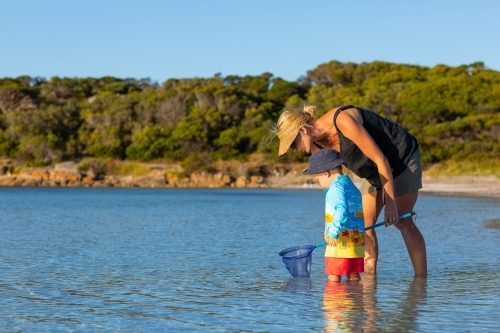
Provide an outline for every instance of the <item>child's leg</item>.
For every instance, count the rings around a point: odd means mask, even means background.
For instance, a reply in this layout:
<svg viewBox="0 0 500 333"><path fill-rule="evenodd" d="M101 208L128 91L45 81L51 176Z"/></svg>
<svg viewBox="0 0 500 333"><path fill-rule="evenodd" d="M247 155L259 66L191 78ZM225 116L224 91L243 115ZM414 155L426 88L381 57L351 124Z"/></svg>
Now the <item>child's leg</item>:
<svg viewBox="0 0 500 333"><path fill-rule="evenodd" d="M360 275L359 273L351 273L353 274L348 274L347 276L347 280L350 281L357 281L361 280Z"/></svg>
<svg viewBox="0 0 500 333"><path fill-rule="evenodd" d="M341 280L341 276L339 275L328 275L328 281L336 282L340 282Z"/></svg>

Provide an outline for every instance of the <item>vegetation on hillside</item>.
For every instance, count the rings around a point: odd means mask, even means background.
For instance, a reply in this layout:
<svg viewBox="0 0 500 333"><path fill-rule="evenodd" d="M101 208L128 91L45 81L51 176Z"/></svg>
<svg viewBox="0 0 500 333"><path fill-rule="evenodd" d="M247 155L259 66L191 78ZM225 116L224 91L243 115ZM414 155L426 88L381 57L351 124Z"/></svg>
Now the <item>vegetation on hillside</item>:
<svg viewBox="0 0 500 333"><path fill-rule="evenodd" d="M320 65L295 82L290 82L267 73L257 76L216 75L210 78L170 79L160 85L149 80L121 79L111 77L95 78L64 78L54 77L50 79L25 77L0 79L0 156L15 161L17 165L47 165L66 160L117 159L135 161L164 161L180 163L189 170L206 170L217 161L237 159L243 161L252 153L266 154L269 161L277 161L277 139L266 145L270 129L284 108L300 108L305 104L316 104L320 115L337 106L351 104L372 110L401 124L417 137L420 143L425 165L439 163L443 165L462 161L497 160L500 155L500 72L488 69L481 63L452 67L440 64L432 68L419 66L379 62L355 64L332 61ZM278 159L283 162L303 161L305 157L299 153L292 153Z"/></svg>

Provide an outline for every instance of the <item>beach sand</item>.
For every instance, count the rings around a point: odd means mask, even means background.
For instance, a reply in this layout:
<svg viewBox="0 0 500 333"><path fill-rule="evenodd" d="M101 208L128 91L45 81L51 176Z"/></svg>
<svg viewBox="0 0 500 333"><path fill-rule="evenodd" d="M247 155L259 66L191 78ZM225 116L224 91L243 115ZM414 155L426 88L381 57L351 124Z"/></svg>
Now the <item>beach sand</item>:
<svg viewBox="0 0 500 333"><path fill-rule="evenodd" d="M421 193L444 194L449 195L474 196L479 196L500 197L500 179L493 176L487 177L465 176L448 176L432 177L423 175L423 189L420 190Z"/></svg>
<svg viewBox="0 0 500 333"><path fill-rule="evenodd" d="M486 176L479 176L475 175L471 176L446 176L440 175L436 177L430 175L429 171L424 169L423 172L423 187L419 193L444 195L473 196L500 197L500 178L494 175ZM271 169L272 171L266 178L266 184L271 188L315 188L320 188L315 179L309 175L303 175L301 172L307 168L307 163L286 163L274 165ZM256 156L255 159L250 161L244 165L247 170L259 170L268 163L262 157ZM358 187L361 183L361 179L344 167L343 172L351 177L351 178Z"/></svg>
<svg viewBox="0 0 500 333"><path fill-rule="evenodd" d="M203 172L191 174L191 179L182 178L176 179L175 175L183 169L179 165L142 163L135 163L133 167L142 167L146 169L150 169L150 173L140 176L106 176L104 180L87 180L87 176L78 172L76 163L71 161L57 164L52 167L30 168L25 169L18 175L12 175L6 171L9 167L9 161L0 159L0 186L93 186L100 187L104 186L125 187L137 186L144 187L256 187L283 188L320 188L312 176L302 174L303 170L307 168L307 163L283 164L273 168L270 175L247 176L251 170L259 170L266 166L265 161L259 160L253 161L245 165L241 164L225 166L219 169L227 171L212 175ZM468 196L500 197L500 178L495 176L482 177L478 176L446 176L432 177L424 169L423 176L423 187L419 193ZM354 183L359 186L362 180L344 167L344 173L350 175ZM240 175L236 178L229 176L228 169ZM125 165L134 164L128 161Z"/></svg>
<svg viewBox="0 0 500 333"><path fill-rule="evenodd" d="M500 197L500 178L493 176L484 177L476 176L443 176L435 177L429 176L424 170L423 177L423 187L420 191L420 193L443 195L470 196ZM281 188L321 188L311 176L302 175L300 167L298 167L282 177L274 177L270 179L270 187ZM360 187L361 180L346 169L344 173L349 174L355 184Z"/></svg>

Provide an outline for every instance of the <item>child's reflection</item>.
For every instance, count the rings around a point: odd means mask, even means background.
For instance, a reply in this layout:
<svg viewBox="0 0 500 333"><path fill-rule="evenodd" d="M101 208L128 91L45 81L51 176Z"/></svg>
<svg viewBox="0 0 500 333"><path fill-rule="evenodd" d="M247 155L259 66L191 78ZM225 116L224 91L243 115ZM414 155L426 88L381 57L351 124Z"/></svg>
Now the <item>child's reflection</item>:
<svg viewBox="0 0 500 333"><path fill-rule="evenodd" d="M325 285L325 289L323 301L323 308L325 316L325 328L322 332L376 332L381 330L387 332L406 332L418 330L418 325L419 307L425 303L427 283L425 279L414 279L408 286L408 292L402 298L397 312L388 314L391 318L387 318L387 314L380 313L376 303L375 294L377 287L377 283L375 279L364 278L362 281L338 282L327 281Z"/></svg>
<svg viewBox="0 0 500 333"><path fill-rule="evenodd" d="M351 332L358 331L363 328L364 324L363 315L365 306L363 301L364 295L362 283L357 281L343 282L337 282L327 281L325 285L325 289L323 301L324 305L323 307L326 321L326 326L324 332Z"/></svg>

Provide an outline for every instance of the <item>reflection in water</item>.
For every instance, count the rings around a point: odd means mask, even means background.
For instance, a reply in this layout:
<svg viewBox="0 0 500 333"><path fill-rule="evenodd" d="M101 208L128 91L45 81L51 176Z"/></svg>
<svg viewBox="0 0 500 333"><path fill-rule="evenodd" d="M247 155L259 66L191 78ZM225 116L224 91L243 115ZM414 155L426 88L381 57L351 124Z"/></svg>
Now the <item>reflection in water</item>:
<svg viewBox="0 0 500 333"><path fill-rule="evenodd" d="M402 302L401 306L397 308L400 309L397 313L396 327L392 331L398 332L407 331L407 332L414 331L418 329L417 319L419 315L419 310L426 304L427 290L427 279L415 278L409 286L408 292L406 296L406 300Z"/></svg>
<svg viewBox="0 0 500 333"><path fill-rule="evenodd" d="M293 277L289 279L287 283L283 289L285 291L298 292L311 290L312 286L311 279L308 277Z"/></svg>
<svg viewBox="0 0 500 333"><path fill-rule="evenodd" d="M347 282L326 282L323 300L323 307L325 319L325 328L322 332L376 332L382 330L386 332L408 332L418 330L417 318L419 317L419 309L425 304L427 283L426 279L415 279L409 284L406 296L398 305L393 313L382 315L382 312L387 312L383 304L377 304L375 293L377 289L377 281L374 279L365 278L359 282L353 281Z"/></svg>
<svg viewBox="0 0 500 333"><path fill-rule="evenodd" d="M385 246L377 280L371 282L365 275L360 283L341 284L343 291L325 290L325 276L320 263L313 264L312 278L291 278L276 252L285 247L316 239L318 224L309 217L312 209L324 210L324 196L321 191L289 190L96 189L0 188L0 332L188 332L309 332L334 331L377 332L499 332L500 313L498 309L500 264L497 245L500 229L496 225L500 217L499 200L422 196L419 200L419 222L425 224L425 236L428 246L430 277L427 283L411 279L412 269L405 250L401 251L401 239L396 228L388 228L379 234L379 243ZM480 230L481 251L474 251L462 241L471 229ZM191 243L194 225L199 235L214 235L210 241ZM296 207L292 220L276 206ZM282 245L277 246L278 235Z"/></svg>
<svg viewBox="0 0 500 333"><path fill-rule="evenodd" d="M363 284L357 281L343 282L335 282L327 281L325 285L325 290L323 300L323 308L325 313L326 325L324 332L347 332L358 331L364 326L365 308Z"/></svg>

